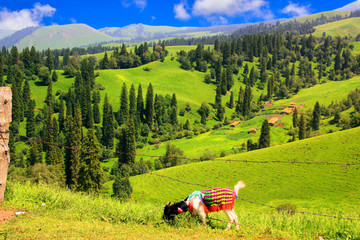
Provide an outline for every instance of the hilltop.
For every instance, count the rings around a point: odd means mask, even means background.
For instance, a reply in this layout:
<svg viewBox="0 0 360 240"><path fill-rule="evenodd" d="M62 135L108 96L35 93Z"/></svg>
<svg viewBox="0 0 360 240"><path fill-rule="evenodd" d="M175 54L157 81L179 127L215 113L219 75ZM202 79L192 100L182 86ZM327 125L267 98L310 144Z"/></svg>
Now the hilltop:
<svg viewBox="0 0 360 240"><path fill-rule="evenodd" d="M107 42L120 40L119 38L115 38L102 33L95 29L85 24L72 24L68 25L60 25L44 27L38 29L16 43L16 46L20 49L34 45L37 49L42 50L49 48L53 49L68 48L78 47L83 46L87 46L93 44L99 44L103 42Z"/></svg>

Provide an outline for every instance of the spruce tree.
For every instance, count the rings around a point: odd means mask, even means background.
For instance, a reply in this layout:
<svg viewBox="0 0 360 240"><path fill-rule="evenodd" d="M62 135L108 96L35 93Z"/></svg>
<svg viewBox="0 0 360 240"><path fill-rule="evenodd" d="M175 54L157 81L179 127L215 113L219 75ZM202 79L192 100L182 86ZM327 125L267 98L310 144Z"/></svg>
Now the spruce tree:
<svg viewBox="0 0 360 240"><path fill-rule="evenodd" d="M126 175L126 176L122 178L121 178L118 173L115 178L115 180L113 184L113 197L120 199L125 199L130 197L133 191L133 189L129 180L129 175Z"/></svg>
<svg viewBox="0 0 360 240"><path fill-rule="evenodd" d="M117 146L116 151L119 152L118 157L119 169L120 173L119 173L121 178L125 177L127 174L131 175L132 171L129 167L125 166L124 164L132 165L132 167L135 163L136 145L136 140L135 127L133 121L130 121L128 125L121 128L121 132L119 141Z"/></svg>
<svg viewBox="0 0 360 240"><path fill-rule="evenodd" d="M31 96L30 87L28 80L26 80L24 84L22 94L23 98L23 102L24 112L25 117L27 117L30 106L29 105L31 100Z"/></svg>
<svg viewBox="0 0 360 240"><path fill-rule="evenodd" d="M264 148L266 148L270 146L270 129L268 121L265 119L262 125L261 132L259 139L259 146L258 144L259 149Z"/></svg>
<svg viewBox="0 0 360 240"><path fill-rule="evenodd" d="M129 98L129 117L132 119L136 119L137 106L136 103L136 97L135 88L133 84L132 84L130 89Z"/></svg>
<svg viewBox="0 0 360 240"><path fill-rule="evenodd" d="M62 132L64 130L65 124L65 108L64 101L61 97L59 107L59 132Z"/></svg>
<svg viewBox="0 0 360 240"><path fill-rule="evenodd" d="M99 91L97 91L93 93L93 110L94 122L95 124L99 124L101 121L100 111L99 107L100 101L100 95Z"/></svg>
<svg viewBox="0 0 360 240"><path fill-rule="evenodd" d="M120 109L119 109L117 121L118 121L119 125L126 124L128 123L129 115L129 100L127 88L125 83L123 83L123 85L120 100Z"/></svg>
<svg viewBox="0 0 360 240"><path fill-rule="evenodd" d="M54 57L50 49L48 48L46 52L46 59L45 63L46 67L48 67L49 70L53 70L54 68Z"/></svg>
<svg viewBox="0 0 360 240"><path fill-rule="evenodd" d="M292 119L293 125L294 128L298 127L299 122L298 115L298 111L296 107L293 113Z"/></svg>
<svg viewBox="0 0 360 240"><path fill-rule="evenodd" d="M57 82L58 78L58 76L55 70L54 70L52 74L52 78L51 76L52 82Z"/></svg>
<svg viewBox="0 0 360 240"><path fill-rule="evenodd" d="M177 101L175 93L173 93L170 106L171 108L170 121L172 124L176 124L177 122Z"/></svg>
<svg viewBox="0 0 360 240"><path fill-rule="evenodd" d="M307 126L305 117L302 113L301 115L299 125L299 140L305 139L306 137L306 124Z"/></svg>
<svg viewBox="0 0 360 240"><path fill-rule="evenodd" d="M34 114L35 108L35 101L30 100L28 112L27 116L26 127L26 136L29 138L35 137L35 112Z"/></svg>
<svg viewBox="0 0 360 240"><path fill-rule="evenodd" d="M320 106L318 101L317 101L314 107L312 118L312 129L315 131L319 130L320 124Z"/></svg>
<svg viewBox="0 0 360 240"><path fill-rule="evenodd" d="M78 174L77 185L77 190L85 192L93 193L97 194L101 192L104 175L101 166L98 155L100 147L96 138L94 129L89 129L86 136L84 137L83 142L81 146L82 151L80 157L80 161Z"/></svg>
<svg viewBox="0 0 360 240"><path fill-rule="evenodd" d="M146 103L145 112L146 122L148 125L151 130L153 125L154 111L154 97L153 88L150 82L147 92L146 99Z"/></svg>
<svg viewBox="0 0 360 240"><path fill-rule="evenodd" d="M108 97L106 93L103 108L103 120L102 137L102 141L101 141L103 145L111 149L114 147L114 142L115 132L114 134L115 128L114 126L115 122L112 107L108 101Z"/></svg>
<svg viewBox="0 0 360 240"><path fill-rule="evenodd" d="M221 102L221 86L219 85L217 85L216 92L214 107L216 109L220 106Z"/></svg>
<svg viewBox="0 0 360 240"><path fill-rule="evenodd" d="M231 92L229 103L229 107L231 110L234 106L234 95L232 91Z"/></svg>
<svg viewBox="0 0 360 240"><path fill-rule="evenodd" d="M37 163L42 163L42 155L38 141L31 141L29 150L27 154L27 161L30 166L35 165Z"/></svg>
<svg viewBox="0 0 360 240"><path fill-rule="evenodd" d="M78 175L79 166L81 149L82 135L82 129L81 112L79 104L76 104L75 109L74 118L71 114L66 116L65 131L66 141L66 145L72 148L72 149L65 148L65 164L66 184L71 188L75 188L76 186Z"/></svg>
<svg viewBox="0 0 360 240"><path fill-rule="evenodd" d="M142 89L141 84L139 84L137 97L136 104L137 113L137 117L141 123L142 122L144 121L144 104L143 100Z"/></svg>
<svg viewBox="0 0 360 240"><path fill-rule="evenodd" d="M245 117L249 115L250 114L251 100L251 89L250 85L246 85L244 96L243 107L243 116Z"/></svg>
<svg viewBox="0 0 360 240"><path fill-rule="evenodd" d="M243 91L242 87L240 87L238 100L236 106L235 110L238 114L242 114L243 110L244 95L244 91Z"/></svg>
<svg viewBox="0 0 360 240"><path fill-rule="evenodd" d="M226 69L223 69L221 76L221 93L222 95L226 95L227 91L227 84L228 86L227 82Z"/></svg>

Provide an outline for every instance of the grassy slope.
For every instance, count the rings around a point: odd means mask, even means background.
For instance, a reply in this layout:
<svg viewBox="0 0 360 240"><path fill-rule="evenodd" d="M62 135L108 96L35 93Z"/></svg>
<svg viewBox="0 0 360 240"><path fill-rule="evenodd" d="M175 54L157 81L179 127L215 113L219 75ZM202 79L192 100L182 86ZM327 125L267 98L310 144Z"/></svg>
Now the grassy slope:
<svg viewBox="0 0 360 240"><path fill-rule="evenodd" d="M360 166L338 166L295 164L280 164L268 163L264 164L217 161L208 161L175 167L156 172L157 173L187 182L196 183L213 187L219 187L224 186L232 188L239 179L246 181L247 187L240 192L240 196L248 200L277 206L284 203L295 204L300 211L304 211L325 214L360 218L360 209L358 203L360 196ZM258 161L293 161L344 162L360 162L360 149L359 140L360 128L354 129L295 142L283 145L232 156L231 159ZM143 201L157 203L165 203L170 200L177 201L184 198L193 191L206 188L181 183L151 175L131 177L135 198ZM240 218L250 225L258 224L263 225L268 223L266 219L260 220L264 214L271 215L274 210L270 208L244 202L238 200L236 211L240 213ZM352 236L359 236L360 222L340 221L317 217L313 217L310 221L315 232L321 232L322 225L333 224L339 226L343 224L358 232ZM284 221L286 231L295 231L292 220ZM309 218L309 214L296 217ZM300 225L298 231L304 231ZM328 239L337 239L332 236ZM336 237L341 240L345 237Z"/></svg>
<svg viewBox="0 0 360 240"><path fill-rule="evenodd" d="M84 46L91 44L107 41L120 40L117 38L111 37L92 28L84 24L72 24L68 25L56 26L52 26L44 27L39 29L16 44L18 48L22 49L33 45L39 50L43 50L49 48L54 49L65 48L69 47L70 48Z"/></svg>
<svg viewBox="0 0 360 240"><path fill-rule="evenodd" d="M229 131L224 135L218 135L213 132L209 132L205 134L188 139L182 139L171 142L184 151L184 155L188 157L200 157L204 152L208 152L219 155L222 151L231 152L233 148L238 148L249 139L257 142L259 138L259 132L254 135L247 134L248 128L256 128L260 129L265 116L259 116L241 124L235 128ZM279 107L283 105L288 105L292 102L295 102L299 105L304 104L306 108L300 108L300 111L305 111L313 108L317 100L322 105L328 106L333 101L339 101L346 98L349 92L355 90L356 88L360 88L360 77L356 77L347 81L335 82L330 82L322 84L306 89L301 89L299 93L291 98L278 101L275 102L272 108ZM292 116L284 116L279 122L284 123L284 128L275 127L271 127L271 145L284 144L290 137L286 135L286 131L289 130L292 125ZM160 147L154 146L148 147L138 150L139 153L151 155L162 155L166 152L165 144L161 144ZM328 129L322 125L320 130L324 134Z"/></svg>
<svg viewBox="0 0 360 240"><path fill-rule="evenodd" d="M311 21L321 17L323 15L329 18L329 17L333 17L337 15L342 15L340 16L345 17L345 15L350 15L350 11L326 11L328 12L323 12L309 15L307 16L296 18L296 21L302 23L306 21ZM290 19L289 21L291 21Z"/></svg>
<svg viewBox="0 0 360 240"><path fill-rule="evenodd" d="M339 201L353 206L355 200L360 198L360 194L358 190L360 186L360 168L356 166L349 167L318 165L286 164L262 164L216 161L209 161L180 166L163 170L158 173L186 181L216 187L224 186L231 187L240 179L244 180L248 186L240 195L246 198L266 203L274 203L282 199L294 200L307 206L306 202L317 201L311 208L315 208L322 204L332 206ZM272 147L231 156L230 159L235 159L257 161L273 161L277 160L288 161L333 162L360 162L360 148L359 141L360 127L349 130L343 131ZM178 199L200 187L181 184L154 176L148 175L142 175L130 178L134 188L135 196L143 195L144 200L155 202Z"/></svg>
<svg viewBox="0 0 360 240"><path fill-rule="evenodd" d="M327 239L357 239L360 235L360 222L350 221L300 214L291 215L279 214L272 209L237 200L236 209L240 223L253 227L240 226L240 231L223 232L226 222L208 221L210 228L204 230L198 220L189 219L189 214L183 214L173 227L161 221L162 207L168 200L177 201L200 187L178 183L170 180L149 175L143 175L130 178L134 189L134 201L122 203L105 197L99 197L76 193L55 187L37 185L10 183L10 190L6 195L4 208L20 211L30 211L29 215L20 216L0 225L0 233L7 239L170 239L192 239L196 238L223 239L243 238L248 239L317 239L320 235ZM360 198L360 170L358 166L340 166L285 164L267 164L224 162L211 161L176 167L156 172L164 175L190 182L209 185L214 187L221 186L232 187L240 178L246 182L247 187L240 191L240 197L251 200L276 206L282 203L297 204L298 210L347 217L360 218L360 209L357 203ZM360 146L357 140L360 133L360 127L350 130L238 155L233 158L257 161L268 160L301 161L355 162L360 160ZM209 216L226 220L225 214L215 213Z"/></svg>
<svg viewBox="0 0 360 240"><path fill-rule="evenodd" d="M316 30L314 34L313 35L317 37L321 37L324 31L328 35L333 36L337 36L344 37L346 36L354 38L360 33L360 18L348 18L350 19L345 19L343 20L325 24L324 25L316 26L315 29Z"/></svg>

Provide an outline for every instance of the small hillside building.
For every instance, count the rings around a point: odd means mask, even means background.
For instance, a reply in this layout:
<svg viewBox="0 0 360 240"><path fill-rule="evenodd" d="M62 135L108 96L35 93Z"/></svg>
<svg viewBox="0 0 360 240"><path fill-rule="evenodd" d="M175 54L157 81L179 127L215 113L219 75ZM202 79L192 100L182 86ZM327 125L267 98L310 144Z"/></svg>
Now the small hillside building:
<svg viewBox="0 0 360 240"><path fill-rule="evenodd" d="M279 119L279 117L275 116L276 117L272 117L269 121L269 124L270 126L274 126Z"/></svg>
<svg viewBox="0 0 360 240"><path fill-rule="evenodd" d="M231 127L235 127L239 125L242 121L236 121L230 124Z"/></svg>
<svg viewBox="0 0 360 240"><path fill-rule="evenodd" d="M281 114L290 115L292 112L293 114L294 109L290 108L286 108L282 110L281 113Z"/></svg>
<svg viewBox="0 0 360 240"><path fill-rule="evenodd" d="M250 128L248 132L248 134L256 134L257 131L256 128Z"/></svg>

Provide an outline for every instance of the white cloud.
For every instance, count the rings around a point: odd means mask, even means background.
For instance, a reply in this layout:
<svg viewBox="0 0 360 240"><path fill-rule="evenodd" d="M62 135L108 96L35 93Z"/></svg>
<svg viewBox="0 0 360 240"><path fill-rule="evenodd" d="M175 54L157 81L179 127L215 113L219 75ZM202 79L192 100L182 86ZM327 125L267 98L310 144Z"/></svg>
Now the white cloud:
<svg viewBox="0 0 360 240"><path fill-rule="evenodd" d="M175 18L182 20L186 20L185 21L190 19L191 17L190 15L185 8L186 3L182 2L178 4L176 4L174 5L174 9L173 9L175 14Z"/></svg>
<svg viewBox="0 0 360 240"><path fill-rule="evenodd" d="M11 11L6 8L2 8L0 11L0 29L9 30L20 30L27 27L39 26L41 23L44 17L52 17L56 11L56 9L52 7L48 4L42 6L40 3L36 3L32 9L23 9L19 11Z"/></svg>
<svg viewBox="0 0 360 240"><path fill-rule="evenodd" d="M75 18L71 18L70 20L72 24L73 22L73 24L77 23L77 20Z"/></svg>
<svg viewBox="0 0 360 240"><path fill-rule="evenodd" d="M126 7L127 8L134 4L137 8L141 9L141 12L145 8L147 4L147 0L123 0L122 3L123 7Z"/></svg>
<svg viewBox="0 0 360 240"><path fill-rule="evenodd" d="M207 17L213 15L218 15L231 17L248 12L252 12L254 14L261 16L262 8L268 6L268 3L264 0L221 0L221 2L218 0L195 0L192 11L192 15L201 16Z"/></svg>
<svg viewBox="0 0 360 240"><path fill-rule="evenodd" d="M309 7L310 6L299 6L299 4L295 3L289 2L289 4L284 8L280 11L283 13L291 15L296 18L299 17L305 16L310 14Z"/></svg>

